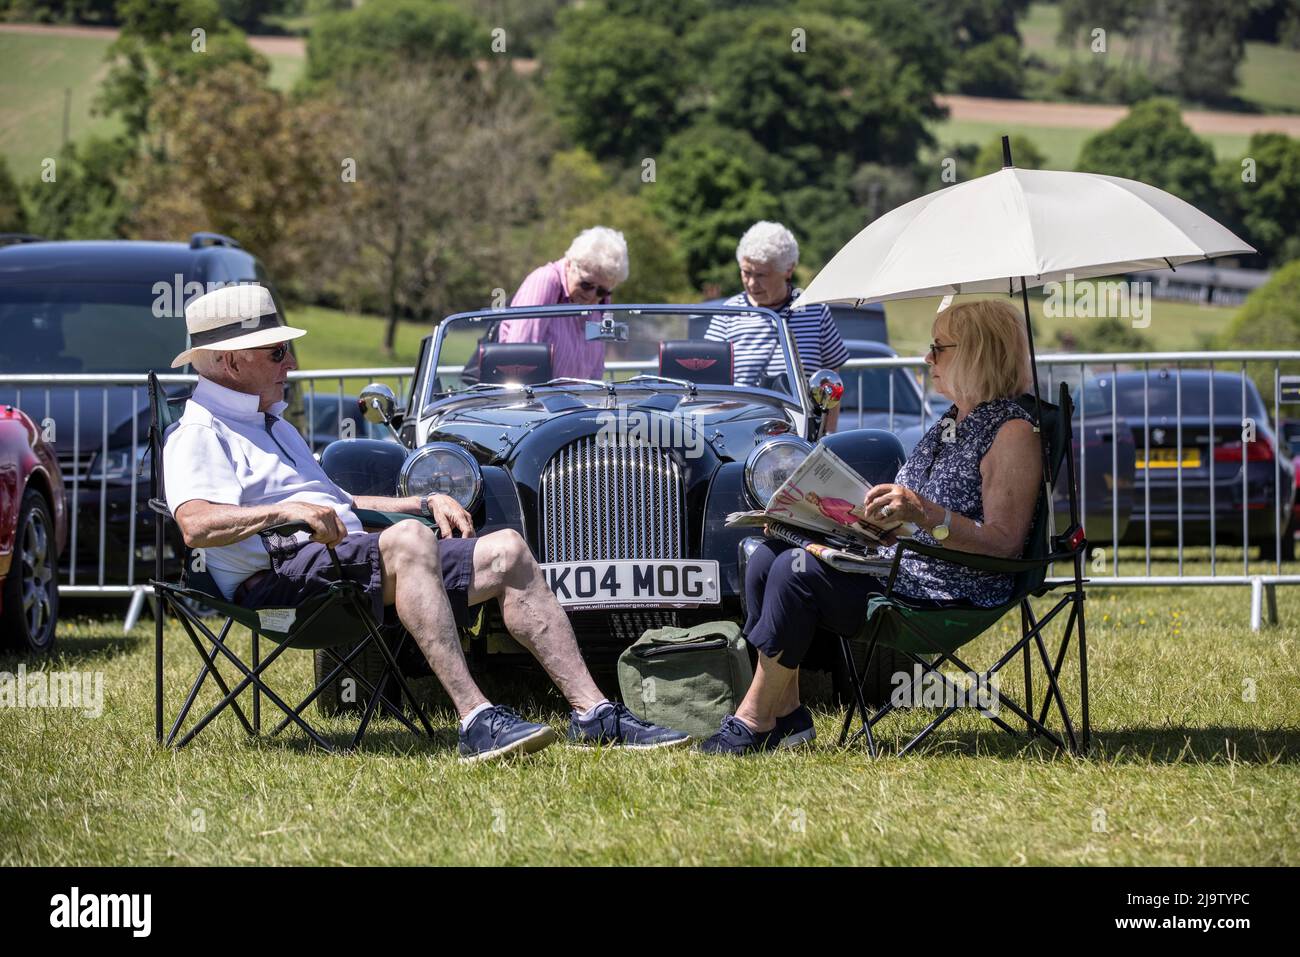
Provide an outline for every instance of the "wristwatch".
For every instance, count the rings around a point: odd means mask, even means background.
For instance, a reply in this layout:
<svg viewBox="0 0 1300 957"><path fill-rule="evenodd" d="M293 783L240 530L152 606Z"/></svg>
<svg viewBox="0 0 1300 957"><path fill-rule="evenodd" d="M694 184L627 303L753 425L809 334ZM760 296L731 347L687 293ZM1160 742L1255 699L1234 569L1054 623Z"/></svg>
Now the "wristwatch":
<svg viewBox="0 0 1300 957"><path fill-rule="evenodd" d="M945 508L944 517L942 523L930 530L931 536L941 545L950 536L952 514L950 509Z"/></svg>
<svg viewBox="0 0 1300 957"><path fill-rule="evenodd" d="M420 508L422 516L431 521L436 521L435 517L430 509L429 502L431 495L424 495L420 497Z"/></svg>

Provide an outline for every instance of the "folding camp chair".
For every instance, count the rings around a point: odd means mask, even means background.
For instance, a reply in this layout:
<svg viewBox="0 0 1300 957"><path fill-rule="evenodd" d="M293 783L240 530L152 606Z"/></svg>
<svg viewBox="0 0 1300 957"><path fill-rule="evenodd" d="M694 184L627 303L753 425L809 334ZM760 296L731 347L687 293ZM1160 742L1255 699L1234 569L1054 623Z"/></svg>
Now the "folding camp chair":
<svg viewBox="0 0 1300 957"><path fill-rule="evenodd" d="M949 661L968 674L976 674L955 652L1019 607L1021 637L975 682L985 700L1008 708L1025 723L1028 735L1040 734L1062 750L1067 744L1044 724L1053 702L1059 711L1071 752L1087 751L1090 741L1088 701L1083 564L1086 542L1080 516L1072 437L1073 406L1066 383L1061 383L1058 407L1042 401L1039 435L1047 443L1044 457L1045 485L1039 496L1024 557L1012 559L990 557L903 539L898 544L884 594L869 600L866 620L856 636L840 636L840 648L854 689L840 736L841 746L864 735L873 758L878 752L872 728L895 708L895 701L917 701L917 692L929 676L943 684L946 705L936 718L897 751L900 756L913 749L958 710L959 703L948 704L947 694L963 690L938 668ZM997 607L981 607L967 603L953 603L940 609L921 608L893 592L901 560L907 550L984 571L1013 574L1015 583L1012 598ZM892 648L917 665L909 686L896 688L890 699L872 713L865 702L864 685L874 653L882 646ZM1058 682L1075 625L1078 629L1080 678L1081 738L1077 737ZM1074 573L1067 590L1045 616L1037 617L1028 599L1045 595L1060 587L1046 582L1047 568L1055 562L1071 562ZM1023 654L1025 694L1024 708L1003 692L992 680L1018 654ZM1070 519L1066 532L1055 535L1049 498L1065 461ZM1054 660L1049 660L1042 630L1067 607L1069 611L1063 636ZM1034 706L1031 645L1042 662L1048 688L1037 717L1030 713ZM996 706L980 712L1010 734L1016 730L999 716ZM853 642L867 643L866 662L860 672L854 659ZM1033 415L1035 398L1027 395L1018 401ZM856 709L862 725L848 737ZM952 701L961 702L965 696L957 693Z"/></svg>
<svg viewBox="0 0 1300 957"><path fill-rule="evenodd" d="M261 732L261 699L263 695L286 716L270 734L276 735L292 722L327 752L335 749L301 714L331 682L346 674L367 697L363 714L349 748L358 747L379 706L417 735L421 731L383 691L390 677L430 738L434 732L397 665L394 654L373 615L360 585L345 578L334 548L328 550L338 577L327 592L293 608L246 609L225 599L197 552L182 546L181 583L164 581L164 523L174 520L166 504L162 449L166 429L177 420L185 399L168 399L152 371L148 383L151 417L149 448L152 469L150 507L155 513L155 577L151 582L156 600L155 671L155 736L163 743L163 631L166 608L176 614L203 663L166 738L166 746L183 747L226 708L233 710L249 736ZM297 707L292 707L266 684L264 675L280 655L289 649L326 650L334 666ZM177 741L177 737L210 675L223 697ZM386 667L373 685L352 667L354 660L373 645L383 657ZM234 624L246 626L252 633L252 660L246 664L226 643ZM215 634L195 611L194 605L211 607L226 619ZM402 516L358 510L363 526L383 526ZM243 677L231 688L216 666L224 657ZM311 530L303 523L287 523L261 532L265 536ZM252 686L252 721L239 705L239 695ZM263 635L277 645L264 660L260 658L260 639ZM345 655L333 651L347 646Z"/></svg>

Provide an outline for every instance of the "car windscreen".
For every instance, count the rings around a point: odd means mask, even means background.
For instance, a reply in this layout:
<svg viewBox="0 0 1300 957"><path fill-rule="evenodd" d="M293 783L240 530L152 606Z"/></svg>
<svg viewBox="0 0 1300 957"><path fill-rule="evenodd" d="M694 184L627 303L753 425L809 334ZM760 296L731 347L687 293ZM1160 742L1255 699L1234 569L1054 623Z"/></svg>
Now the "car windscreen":
<svg viewBox="0 0 1300 957"><path fill-rule="evenodd" d="M169 296L164 310L156 308L159 297L149 285L136 283L80 283L73 281L60 284L0 284L0 371L13 373L92 374L138 373L152 370L169 370L172 359L186 347L187 338L184 319L172 317Z"/></svg>
<svg viewBox="0 0 1300 957"><path fill-rule="evenodd" d="M1142 373L1121 375L1117 381L1116 410L1119 415L1140 420L1144 411L1144 400L1151 416L1170 417L1177 415L1179 410L1185 416L1208 416L1210 409L1210 376L1203 374L1183 375L1180 388L1176 373L1153 370L1146 376L1146 399ZM1265 421L1268 417L1259 393L1252 382L1246 381L1246 398L1244 410L1242 400L1242 378L1239 374L1217 373L1213 377L1213 401L1215 417L1239 418L1243 414ZM1106 376L1090 380L1085 391L1086 412L1090 413L1108 411L1111 407L1112 377Z"/></svg>
<svg viewBox="0 0 1300 957"><path fill-rule="evenodd" d="M707 326L687 312L662 312L647 308L634 310L591 310L573 313L512 311L501 315L457 317L444 323L436 361L437 390L481 389L492 384L538 386L563 378L620 383L642 375L645 388L672 389L689 382L699 388L717 386L768 389L795 400L790 381L786 333L767 313L711 313Z"/></svg>

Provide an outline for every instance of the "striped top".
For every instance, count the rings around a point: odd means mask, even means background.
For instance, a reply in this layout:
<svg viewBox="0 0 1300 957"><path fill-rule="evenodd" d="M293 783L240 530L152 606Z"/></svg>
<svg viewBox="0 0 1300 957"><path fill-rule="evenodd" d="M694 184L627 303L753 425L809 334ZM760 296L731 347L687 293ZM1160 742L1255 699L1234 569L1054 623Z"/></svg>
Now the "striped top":
<svg viewBox="0 0 1300 957"><path fill-rule="evenodd" d="M778 376L786 371L777 333L768 319L759 314L745 315L718 315L713 317L705 334L705 339L732 342L735 385L757 386L762 378ZM788 297L781 305L772 309L787 322L806 375L819 369L837 369L851 356L834 323L830 309L826 304L814 304L794 309L790 306L802 293L802 289L791 287ZM754 306L746 293L742 292L725 301L727 307Z"/></svg>
<svg viewBox="0 0 1300 957"><path fill-rule="evenodd" d="M600 313L587 316L555 316L503 320L498 328L498 342L549 342L554 344L553 375L592 379L602 379L604 371L604 343L599 340L587 340L585 336L586 321L599 321ZM534 306L564 304L573 302L566 287L567 259L547 263L530 273L523 281L512 299L511 306ZM607 305L610 299L606 297L600 302Z"/></svg>

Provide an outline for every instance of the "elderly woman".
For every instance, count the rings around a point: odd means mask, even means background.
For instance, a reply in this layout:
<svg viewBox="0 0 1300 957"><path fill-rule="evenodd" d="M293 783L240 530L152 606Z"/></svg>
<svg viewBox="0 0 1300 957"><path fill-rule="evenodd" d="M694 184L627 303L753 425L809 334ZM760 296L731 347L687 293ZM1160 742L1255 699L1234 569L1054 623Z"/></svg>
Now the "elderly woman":
<svg viewBox="0 0 1300 957"><path fill-rule="evenodd" d="M1006 301L994 300L955 305L935 318L927 360L936 389L954 404L923 437L892 483L873 486L864 498L865 519L879 525L915 522L919 541L969 552L1017 558L1023 550L1041 483L1040 446L1029 416L1013 399L1025 392L1030 375L1028 344L1022 318ZM709 753L741 754L811 741L815 736L811 717L798 698L798 670L818 625L838 634L853 634L864 619L869 597L883 592L883 581L869 576L836 571L800 549L767 541L749 559L745 583L748 618L743 633L758 652L757 674L741 705L701 747ZM1013 583L1011 575L983 572L908 552L902 559L894 591L921 606L938 607L953 600L993 607L1009 599Z"/></svg>
<svg viewBox="0 0 1300 957"><path fill-rule="evenodd" d="M792 309L792 304L803 291L792 283L793 272L799 258L799 246L792 233L780 223L760 220L749 228L738 243L736 254L744 291L725 301L727 306L756 306L771 309L787 321L806 375L821 369L837 369L850 357L834 322L829 307L821 304ZM704 338L733 343L734 380L737 385L757 385L784 372L784 363L775 333L770 325L757 317L721 315L713 317ZM833 412L826 431L833 431L835 416Z"/></svg>
<svg viewBox="0 0 1300 957"><path fill-rule="evenodd" d="M607 227L597 226L582 231L571 243L564 257L537 268L524 279L511 302L511 306L536 306L573 303L584 306L610 303L610 294L629 274L628 249L622 233ZM503 320L498 331L498 342L549 342L554 344L553 375L601 380L604 370L604 350L602 340L587 340L585 333L588 317L574 316Z"/></svg>

